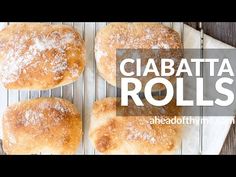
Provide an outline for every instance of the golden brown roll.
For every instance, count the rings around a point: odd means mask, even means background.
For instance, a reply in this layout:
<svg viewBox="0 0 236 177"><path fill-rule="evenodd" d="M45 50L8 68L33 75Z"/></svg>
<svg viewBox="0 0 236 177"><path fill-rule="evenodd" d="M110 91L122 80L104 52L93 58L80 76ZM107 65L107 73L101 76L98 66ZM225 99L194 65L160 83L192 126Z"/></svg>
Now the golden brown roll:
<svg viewBox="0 0 236 177"><path fill-rule="evenodd" d="M27 23L23 24L13 24L8 26L0 32L0 81L7 89L49 89L68 84L76 80L84 69L85 63L85 51L84 42L79 34L72 27L64 25L54 25L35 23Z"/></svg>
<svg viewBox="0 0 236 177"><path fill-rule="evenodd" d="M179 34L171 28L165 26L158 23L110 23L99 31L97 34L95 42L95 56L98 70L103 78L109 83L114 86L116 86L116 49L177 49L182 49L182 43ZM175 76L166 78L175 84ZM160 90L164 89L163 85L159 84L155 90ZM149 78L143 78L146 80L150 80Z"/></svg>
<svg viewBox="0 0 236 177"><path fill-rule="evenodd" d="M3 116L3 148L6 154L75 154L78 150L82 135L82 123L80 115L76 108L69 101L57 98L40 98L38 99L34 99L29 101L25 101L8 107Z"/></svg>
<svg viewBox="0 0 236 177"><path fill-rule="evenodd" d="M153 116L116 116L116 107L117 105L116 98L105 98L105 99L94 102L92 113L89 134L92 143L96 150L104 154L169 154L174 152L178 146L181 138L182 126L177 124L160 124L153 122ZM167 107L158 109L158 108L149 107L142 110L143 111L154 111L157 116L164 118L169 118L169 121L175 117L164 117L166 113L164 112L175 112L177 119L181 119L181 108L175 106L175 101L172 101ZM129 110L130 115L135 114L131 108ZM145 112L142 113L145 115Z"/></svg>

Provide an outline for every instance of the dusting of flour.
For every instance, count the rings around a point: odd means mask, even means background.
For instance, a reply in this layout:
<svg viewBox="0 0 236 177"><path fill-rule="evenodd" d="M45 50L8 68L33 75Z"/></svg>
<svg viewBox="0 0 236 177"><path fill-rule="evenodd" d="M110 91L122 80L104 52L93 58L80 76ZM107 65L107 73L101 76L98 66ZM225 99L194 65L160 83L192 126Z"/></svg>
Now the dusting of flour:
<svg viewBox="0 0 236 177"><path fill-rule="evenodd" d="M2 79L3 84L6 84L14 82L19 78L22 73L26 73L28 67L34 68L38 67L44 63L49 63L53 67L48 71L43 71L46 73L50 72L55 75L54 80L60 79L57 74L62 72L68 68L66 56L65 52L67 48L69 43L76 43L75 36L72 32L70 32L63 34L56 31L52 32L53 33L47 34L41 33L36 35L34 31L33 32L20 34L16 33L12 35L14 36L2 47L6 47L8 49L1 53L0 54L4 58L0 67L0 75ZM55 50L56 55L49 58L45 53L51 50Z"/></svg>

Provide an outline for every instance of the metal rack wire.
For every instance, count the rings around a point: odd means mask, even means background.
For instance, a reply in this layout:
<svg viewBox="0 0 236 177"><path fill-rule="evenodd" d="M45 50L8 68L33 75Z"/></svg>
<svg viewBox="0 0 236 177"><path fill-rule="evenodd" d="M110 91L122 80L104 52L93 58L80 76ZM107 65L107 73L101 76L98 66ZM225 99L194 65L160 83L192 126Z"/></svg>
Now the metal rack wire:
<svg viewBox="0 0 236 177"><path fill-rule="evenodd" d="M79 31L82 37L85 41L86 49L91 52L86 55L87 61L88 66L92 70L92 74L87 68L81 75L79 80L67 86L62 86L62 87L45 91L40 90L38 91L17 91L17 100L18 102L25 99L30 99L38 97L59 97L63 98L68 99L76 105L80 111L83 119L83 135L80 149L79 154L96 154L96 151L92 147L88 139L89 113L88 115L87 105L101 98L102 97L115 96L116 90L115 88L111 86L99 76L96 66L95 58L94 53L94 40L96 33L99 29L108 23L76 23L72 22L70 23L65 23L72 26ZM178 32L180 33L182 41L184 41L184 23L168 22L170 23L163 23L163 24L173 28L178 24L179 28L180 27ZM202 154L203 150L203 126L204 125L200 124L199 129L199 154ZM203 56L204 40L203 32L202 23L199 22L201 51L202 51L201 56ZM10 90L6 90L6 106L9 106L10 102L11 92ZM184 141L182 139L180 147L179 154L183 154ZM87 95L92 93L93 97L91 101L87 101ZM88 89L88 78L91 77L92 83ZM203 114L203 108L201 108L201 115L199 121L201 121ZM92 31L86 31L88 27L92 25ZM102 93L96 88L101 87L103 93ZM68 96L68 92L70 92L71 96ZM90 35L89 39L87 41L88 35ZM203 75L203 69L201 73ZM61 22L60 24L65 24ZM6 24L9 25L9 23ZM80 94L80 96L77 95Z"/></svg>
<svg viewBox="0 0 236 177"><path fill-rule="evenodd" d="M203 125L204 127L203 122L203 114L204 116L203 111L203 106L201 106L200 109L199 127L199 154L202 154L203 152ZM204 42L204 33L202 23L203 22L199 22L200 35L200 58L203 58L204 54L203 56ZM200 74L202 78L204 73L203 70L204 72L204 66L202 62L201 64L201 72Z"/></svg>

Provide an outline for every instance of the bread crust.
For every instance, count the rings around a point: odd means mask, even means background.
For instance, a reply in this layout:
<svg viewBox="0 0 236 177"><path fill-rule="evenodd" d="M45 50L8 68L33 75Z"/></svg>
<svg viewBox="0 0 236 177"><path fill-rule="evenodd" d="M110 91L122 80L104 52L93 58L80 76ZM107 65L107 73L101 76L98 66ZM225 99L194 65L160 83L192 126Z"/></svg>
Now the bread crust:
<svg viewBox="0 0 236 177"><path fill-rule="evenodd" d="M89 134L90 139L92 143L96 150L103 154L169 154L174 152L178 147L180 143L182 131L182 126L178 124L151 124L151 119L153 119L153 116L117 116L116 111L117 99L109 97L95 102L93 106ZM174 102L170 102L172 103L166 108L166 111L175 111L178 119L181 119L181 107L176 107ZM157 116L163 117L166 115L162 113L156 108L151 108L143 111L155 111ZM169 118L174 118L170 117L166 116Z"/></svg>
<svg viewBox="0 0 236 177"><path fill-rule="evenodd" d="M96 36L95 43L95 58L97 63L97 67L100 74L108 83L114 86L117 86L116 81L116 49L182 49L183 47L180 36L177 32L170 28L161 24L157 23L110 23L99 31ZM175 83L175 76L167 78L173 83ZM163 90L164 88L161 84L154 90Z"/></svg>
<svg viewBox="0 0 236 177"><path fill-rule="evenodd" d="M54 25L38 23L20 23L18 24L12 24L8 26L0 32L0 81L5 88L12 89L21 89L42 90L54 88L68 84L78 79L79 75L83 72L85 64L85 49L84 42L79 33L75 31L72 27L65 25Z"/></svg>
<svg viewBox="0 0 236 177"><path fill-rule="evenodd" d="M63 99L57 98L40 98L34 99L28 101L24 101L8 107L3 116L3 147L4 151L8 154L75 154L78 150L82 135L82 121L80 115L75 106L68 101Z"/></svg>

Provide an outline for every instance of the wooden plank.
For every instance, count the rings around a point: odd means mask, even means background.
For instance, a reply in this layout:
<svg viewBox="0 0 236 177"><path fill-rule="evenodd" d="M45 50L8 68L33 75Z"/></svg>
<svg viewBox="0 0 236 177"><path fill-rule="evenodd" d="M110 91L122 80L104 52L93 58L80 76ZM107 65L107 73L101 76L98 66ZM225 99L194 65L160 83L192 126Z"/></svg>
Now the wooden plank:
<svg viewBox="0 0 236 177"><path fill-rule="evenodd" d="M210 35L219 40L223 42L231 45L235 47L236 47L236 23L224 22L210 22L206 23L203 23L203 28L205 33Z"/></svg>
<svg viewBox="0 0 236 177"><path fill-rule="evenodd" d="M236 47L236 23L224 22L204 22L203 25L204 33L205 33L219 40L232 46ZM227 137L221 151L221 154L236 154L236 126L234 123L231 127ZM191 26L196 29L198 28L198 26L196 22L188 22L185 24L187 24ZM235 120L236 122L236 117Z"/></svg>
<svg viewBox="0 0 236 177"><path fill-rule="evenodd" d="M225 141L224 146L223 146L220 154L229 155L236 154L236 137L235 139L236 135L236 127L235 123L231 125L231 127L227 137ZM234 123L236 120L236 117L235 116Z"/></svg>
<svg viewBox="0 0 236 177"><path fill-rule="evenodd" d="M188 22L184 23L196 29L198 28L198 23L196 22Z"/></svg>

